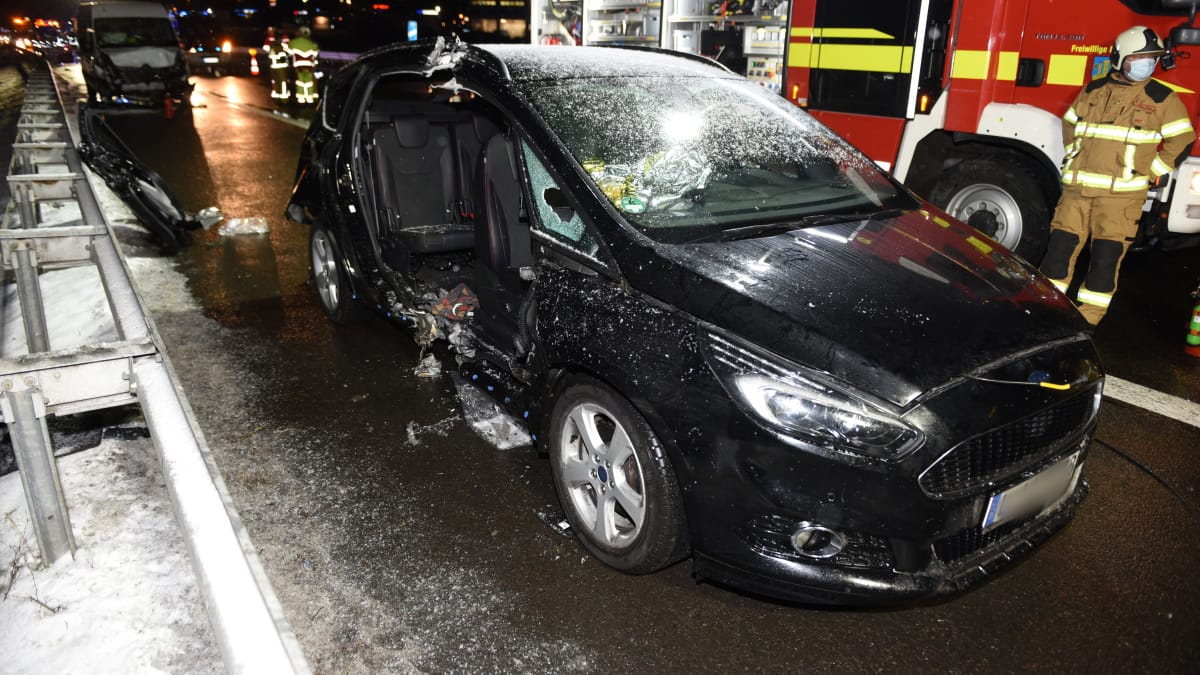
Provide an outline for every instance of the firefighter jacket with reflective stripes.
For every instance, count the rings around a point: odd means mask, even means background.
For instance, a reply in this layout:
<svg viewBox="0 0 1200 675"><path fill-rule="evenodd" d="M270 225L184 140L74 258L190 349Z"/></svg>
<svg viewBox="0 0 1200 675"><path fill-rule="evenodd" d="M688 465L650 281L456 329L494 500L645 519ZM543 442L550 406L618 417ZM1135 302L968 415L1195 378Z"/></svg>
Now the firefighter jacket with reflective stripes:
<svg viewBox="0 0 1200 675"><path fill-rule="evenodd" d="M271 43L268 52L269 59L271 68L278 70L287 68L289 64L289 55L287 43L276 41Z"/></svg>
<svg viewBox="0 0 1200 675"><path fill-rule="evenodd" d="M1064 116L1063 132L1065 152L1062 181L1064 185L1079 186L1087 197L1127 194L1132 197L1142 196L1152 182L1173 170L1187 155L1196 136L1185 107L1179 97L1166 86L1152 79L1139 83L1126 83L1111 76L1093 81L1084 87Z"/></svg>
<svg viewBox="0 0 1200 675"><path fill-rule="evenodd" d="M314 68L316 64L318 53L318 47L315 41L302 35L291 40L287 47L288 51L291 55L293 60L293 65L297 68Z"/></svg>

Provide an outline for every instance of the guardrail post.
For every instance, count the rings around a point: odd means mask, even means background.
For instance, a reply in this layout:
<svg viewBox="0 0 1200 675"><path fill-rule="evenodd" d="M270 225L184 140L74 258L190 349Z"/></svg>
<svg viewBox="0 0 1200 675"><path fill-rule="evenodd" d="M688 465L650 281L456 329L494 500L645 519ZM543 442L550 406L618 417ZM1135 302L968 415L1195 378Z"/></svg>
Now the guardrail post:
<svg viewBox="0 0 1200 675"><path fill-rule="evenodd" d="M50 351L47 325L35 255L26 242L17 242L11 252L16 275L17 293L21 310L29 353L38 353Z"/></svg>
<svg viewBox="0 0 1200 675"><path fill-rule="evenodd" d="M18 216L21 227L28 229L37 228L36 210L36 206L30 186L23 184L15 184L10 180L10 186L12 189L12 196L18 207Z"/></svg>
<svg viewBox="0 0 1200 675"><path fill-rule="evenodd" d="M75 544L55 459L45 419L46 411L39 390L34 387L16 389L12 380L6 379L2 385L4 392L0 401L10 434L18 467L43 564L49 566L66 554L74 555ZM24 384L33 382L32 378Z"/></svg>

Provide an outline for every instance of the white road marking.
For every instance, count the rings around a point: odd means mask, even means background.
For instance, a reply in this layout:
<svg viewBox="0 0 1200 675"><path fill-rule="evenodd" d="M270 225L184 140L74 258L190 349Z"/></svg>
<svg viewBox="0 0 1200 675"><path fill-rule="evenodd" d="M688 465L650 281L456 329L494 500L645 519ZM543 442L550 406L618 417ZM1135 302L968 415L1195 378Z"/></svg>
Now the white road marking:
<svg viewBox="0 0 1200 675"><path fill-rule="evenodd" d="M1105 380L1104 396L1165 416L1191 426L1200 428L1200 404L1174 396L1115 377L1109 376Z"/></svg>

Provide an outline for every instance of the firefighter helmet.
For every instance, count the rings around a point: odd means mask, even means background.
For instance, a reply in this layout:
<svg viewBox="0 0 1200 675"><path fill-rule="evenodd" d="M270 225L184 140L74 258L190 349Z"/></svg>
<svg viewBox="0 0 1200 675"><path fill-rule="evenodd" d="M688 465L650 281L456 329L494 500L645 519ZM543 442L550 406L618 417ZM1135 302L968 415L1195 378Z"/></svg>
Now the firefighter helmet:
<svg viewBox="0 0 1200 675"><path fill-rule="evenodd" d="M1113 68L1118 71L1122 70L1126 57L1134 55L1152 55L1159 56L1165 53L1165 47L1156 33L1150 28L1143 26L1134 26L1119 34L1113 44L1112 56Z"/></svg>
<svg viewBox="0 0 1200 675"><path fill-rule="evenodd" d="M302 37L309 37L311 34L311 29L307 26L301 26L298 31L298 34Z"/></svg>

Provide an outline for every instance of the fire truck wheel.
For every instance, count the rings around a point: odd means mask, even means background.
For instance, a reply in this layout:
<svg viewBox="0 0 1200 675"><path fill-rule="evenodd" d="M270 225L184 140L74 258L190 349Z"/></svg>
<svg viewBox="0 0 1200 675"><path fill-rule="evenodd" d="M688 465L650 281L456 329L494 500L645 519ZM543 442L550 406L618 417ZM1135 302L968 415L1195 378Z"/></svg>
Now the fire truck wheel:
<svg viewBox="0 0 1200 675"><path fill-rule="evenodd" d="M962 161L943 174L930 192L930 200L955 217L988 235L1033 264L1038 264L1045 251L1049 232L1050 206L1045 194L1030 171L1017 162L995 158L980 158Z"/></svg>

